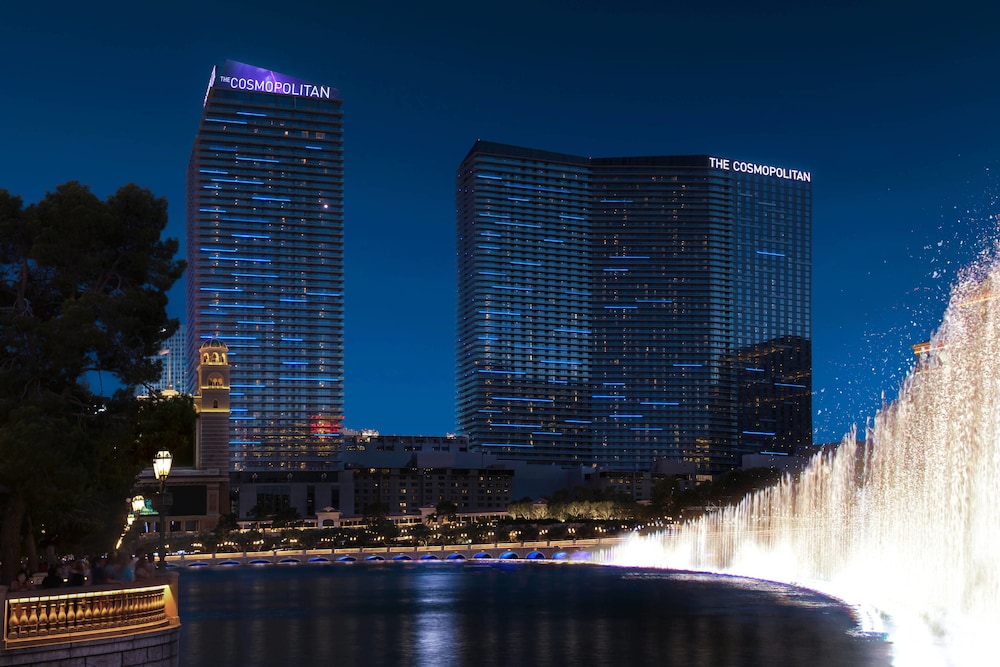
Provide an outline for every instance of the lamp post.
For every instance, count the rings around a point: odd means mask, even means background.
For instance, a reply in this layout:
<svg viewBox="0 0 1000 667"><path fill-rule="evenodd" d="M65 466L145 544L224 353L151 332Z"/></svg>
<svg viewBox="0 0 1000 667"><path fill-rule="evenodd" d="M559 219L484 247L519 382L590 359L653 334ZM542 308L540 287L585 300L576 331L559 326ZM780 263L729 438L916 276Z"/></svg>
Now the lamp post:
<svg viewBox="0 0 1000 667"><path fill-rule="evenodd" d="M165 482L169 474L172 462L172 454L167 450L160 450L155 456L153 460L153 469L154 475L159 483L159 501L158 505L159 513L158 521L159 525L159 570L165 571L165 516L167 508L166 503L167 499L164 490Z"/></svg>

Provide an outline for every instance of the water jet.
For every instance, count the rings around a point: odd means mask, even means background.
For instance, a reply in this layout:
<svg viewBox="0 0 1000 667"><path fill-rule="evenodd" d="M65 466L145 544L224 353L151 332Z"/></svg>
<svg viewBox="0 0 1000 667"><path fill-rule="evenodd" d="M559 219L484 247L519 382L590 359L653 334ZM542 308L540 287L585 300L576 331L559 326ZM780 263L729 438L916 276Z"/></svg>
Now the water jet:
<svg viewBox="0 0 1000 667"><path fill-rule="evenodd" d="M898 399L879 410L862 443L852 431L834 451L820 453L797 479L788 476L773 487L753 493L738 503L685 524L679 532L637 536L606 554L611 564L727 573L801 585L822 590L855 605L874 627L884 613L897 664L982 665L995 655L993 632L1000 624L1000 353L1000 262L993 260L967 268L954 287L944 317L921 360L903 381Z"/></svg>

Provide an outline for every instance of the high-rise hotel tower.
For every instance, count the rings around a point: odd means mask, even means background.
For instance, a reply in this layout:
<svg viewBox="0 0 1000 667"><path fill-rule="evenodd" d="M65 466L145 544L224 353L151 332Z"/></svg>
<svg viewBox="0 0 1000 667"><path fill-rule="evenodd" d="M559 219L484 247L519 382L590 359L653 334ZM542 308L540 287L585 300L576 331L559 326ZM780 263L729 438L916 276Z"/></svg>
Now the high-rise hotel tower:
<svg viewBox="0 0 1000 667"><path fill-rule="evenodd" d="M712 473L740 466L740 454L763 452L790 453L796 445L811 444L811 176L809 172L711 156L587 158L479 141L459 167L457 182L458 264L457 416L459 428L475 447L509 458L548 463L593 464L619 470L647 469L657 460L687 460Z"/></svg>
<svg viewBox="0 0 1000 667"><path fill-rule="evenodd" d="M332 464L343 408L343 174L341 102L335 89L229 60L219 70L213 69L189 165L187 183L187 329L188 359L197 359L196 351L206 340L217 338L228 346L231 369L231 410L230 451L232 470L323 469Z"/></svg>

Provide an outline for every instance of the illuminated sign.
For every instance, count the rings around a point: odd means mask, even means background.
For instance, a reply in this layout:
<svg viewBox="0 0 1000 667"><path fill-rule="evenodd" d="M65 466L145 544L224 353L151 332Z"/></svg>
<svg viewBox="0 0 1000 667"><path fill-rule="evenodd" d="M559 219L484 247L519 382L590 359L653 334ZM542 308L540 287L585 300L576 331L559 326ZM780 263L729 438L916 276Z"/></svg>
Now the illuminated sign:
<svg viewBox="0 0 1000 667"><path fill-rule="evenodd" d="M337 98L337 90L327 86L319 86L275 72L239 62L227 60L222 69L213 79L211 85L226 88L293 96L326 99Z"/></svg>
<svg viewBox="0 0 1000 667"><path fill-rule="evenodd" d="M811 182L811 172L759 164L749 162L712 157L708 157L711 168L742 173L768 176L804 182Z"/></svg>
<svg viewBox="0 0 1000 667"><path fill-rule="evenodd" d="M326 438L335 437L339 435L341 431L341 426L340 422L343 418L342 416L338 417L319 415L310 416L309 423L309 428L310 436L317 438Z"/></svg>

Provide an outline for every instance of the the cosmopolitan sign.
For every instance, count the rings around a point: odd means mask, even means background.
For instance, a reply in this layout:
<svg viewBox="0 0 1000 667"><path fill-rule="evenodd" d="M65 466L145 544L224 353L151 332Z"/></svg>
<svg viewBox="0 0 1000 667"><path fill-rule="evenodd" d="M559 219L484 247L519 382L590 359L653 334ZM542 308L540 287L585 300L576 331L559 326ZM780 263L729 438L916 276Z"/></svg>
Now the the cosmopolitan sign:
<svg viewBox="0 0 1000 667"><path fill-rule="evenodd" d="M768 176L798 181L811 182L811 172L741 161L713 157L709 157L709 164L711 168L750 174Z"/></svg>
<svg viewBox="0 0 1000 667"><path fill-rule="evenodd" d="M287 76L282 74L234 61L226 62L213 85L235 89L284 95L327 99L336 98L337 91L328 86L319 86Z"/></svg>

